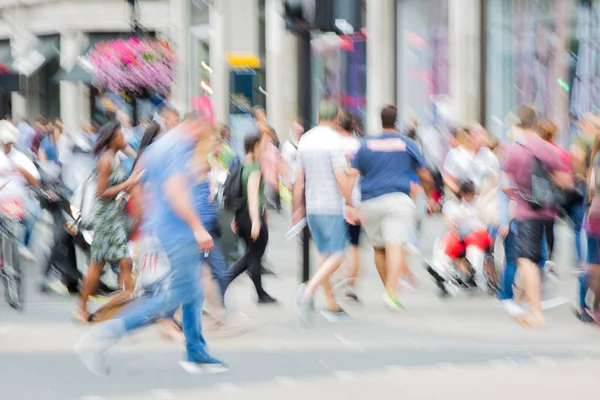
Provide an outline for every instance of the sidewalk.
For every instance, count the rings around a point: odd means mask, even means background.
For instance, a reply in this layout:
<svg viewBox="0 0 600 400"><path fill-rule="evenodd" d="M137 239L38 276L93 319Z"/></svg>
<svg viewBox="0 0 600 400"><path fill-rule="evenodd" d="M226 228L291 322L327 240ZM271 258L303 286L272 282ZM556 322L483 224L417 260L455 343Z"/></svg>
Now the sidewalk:
<svg viewBox="0 0 600 400"><path fill-rule="evenodd" d="M233 385L225 385L209 390L155 392L141 396L111 398L111 400L134 400L167 398L181 400L189 400L203 398L223 400L244 398L249 399L274 400L329 399L361 400L369 398L384 399L436 400L444 398L450 399L477 400L483 397L488 400L525 399L563 400L572 397L574 393L584 397L593 396L597 391L596 372L600 366L600 360L578 360L576 361L542 362L521 365L508 363L497 365L477 365L462 367L446 367L442 366L411 369L390 369L361 374L339 374L335 377L301 380L297 381L283 378L275 379L269 383L240 387Z"/></svg>

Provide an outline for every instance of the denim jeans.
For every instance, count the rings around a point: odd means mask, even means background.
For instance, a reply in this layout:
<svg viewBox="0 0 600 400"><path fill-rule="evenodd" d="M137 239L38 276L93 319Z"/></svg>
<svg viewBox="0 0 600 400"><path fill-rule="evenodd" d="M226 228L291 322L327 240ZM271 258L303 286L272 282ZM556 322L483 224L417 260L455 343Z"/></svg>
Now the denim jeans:
<svg viewBox="0 0 600 400"><path fill-rule="evenodd" d="M427 197L423 194L419 194L415 201L416 210L417 214L417 220L411 238L410 243L420 249L421 236L423 223L427 217L428 209Z"/></svg>
<svg viewBox="0 0 600 400"><path fill-rule="evenodd" d="M201 268L203 255L194 241L189 243L164 246L165 251L170 261L172 270L164 283L169 288L153 297L144 298L122 311L115 319L121 322L112 326L123 326L123 332L112 332L121 335L145 326L161 318L173 314L181 305L183 318L183 332L185 336L188 361L201 361L207 357L206 343L201 331L201 313L204 296L202 282Z"/></svg>
<svg viewBox="0 0 600 400"><path fill-rule="evenodd" d="M567 215L571 220L573 224L573 230L575 237L575 242L578 265L581 265L585 260L583 253L582 245L581 240L581 230L583 221L585 214L585 199L572 204L567 210Z"/></svg>
<svg viewBox="0 0 600 400"><path fill-rule="evenodd" d="M208 255L206 260L211 270L212 276L217 283L219 287L222 303L223 301L225 292L227 288L228 282L227 274L229 269L228 264L219 243L217 239L219 235L215 228L208 230L214 240L214 247Z"/></svg>
<svg viewBox="0 0 600 400"><path fill-rule="evenodd" d="M41 216L42 210L36 201L28 197L22 199L23 202L24 214L23 224L25 229L25 235L23 239L23 244L28 247L29 241L34 228L37 221Z"/></svg>
<svg viewBox="0 0 600 400"><path fill-rule="evenodd" d="M513 299L514 294L513 292L513 288L517 271L517 263L518 255L516 249L516 245L518 238L518 233L516 227L516 221L511 221L509 232L504 242L505 258L505 267L502 285L499 295L500 300L508 300ZM548 247L545 235L542 244L542 258L539 264L542 268L544 266L548 257Z"/></svg>

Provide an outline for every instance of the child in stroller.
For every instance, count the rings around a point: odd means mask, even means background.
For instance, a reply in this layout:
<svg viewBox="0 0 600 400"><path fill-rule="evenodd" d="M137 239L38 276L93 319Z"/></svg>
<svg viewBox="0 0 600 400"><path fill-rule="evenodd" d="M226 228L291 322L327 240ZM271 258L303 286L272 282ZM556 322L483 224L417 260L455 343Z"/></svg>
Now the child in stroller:
<svg viewBox="0 0 600 400"><path fill-rule="evenodd" d="M457 199L449 200L444 204L442 212L448 222L448 231L442 240L441 248L434 252L434 258L432 263L428 268L428 272L434 277L443 297L457 292L461 286L470 290L477 288L485 292L489 291L488 282L484 267L487 252L493 244L493 240L488 232L487 227L481 218L477 210L476 203L477 197L474 182L467 181L460 184Z"/></svg>

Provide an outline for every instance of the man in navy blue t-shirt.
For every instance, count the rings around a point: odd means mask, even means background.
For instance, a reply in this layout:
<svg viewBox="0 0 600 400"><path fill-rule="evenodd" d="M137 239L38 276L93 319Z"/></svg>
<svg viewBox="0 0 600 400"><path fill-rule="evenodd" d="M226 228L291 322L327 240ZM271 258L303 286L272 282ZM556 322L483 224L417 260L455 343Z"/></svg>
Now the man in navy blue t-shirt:
<svg viewBox="0 0 600 400"><path fill-rule="evenodd" d="M416 221L415 203L410 196L411 184L411 175L414 171L425 186L431 181L431 175L425 167L424 159L418 144L413 140L401 135L395 128L397 117L397 108L391 105L385 107L381 113L383 131L380 136L365 138L352 163L352 182L360 174L362 178L360 186L362 203L360 209L361 220L370 242L374 249L376 265L386 289L384 299L387 305L394 309L402 308L396 293L403 253L404 246L408 244Z"/></svg>

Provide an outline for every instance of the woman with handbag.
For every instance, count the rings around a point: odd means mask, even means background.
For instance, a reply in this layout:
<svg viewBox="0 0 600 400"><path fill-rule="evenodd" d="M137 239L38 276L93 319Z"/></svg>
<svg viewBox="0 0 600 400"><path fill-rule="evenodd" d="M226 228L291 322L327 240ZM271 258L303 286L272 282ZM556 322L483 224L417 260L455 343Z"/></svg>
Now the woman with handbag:
<svg viewBox="0 0 600 400"><path fill-rule="evenodd" d="M267 247L269 236L267 224L266 203L264 188L263 174L261 168L261 160L265 146L271 144L259 135L245 137L245 146L246 157L242 172L242 193L247 202L243 207L236 211L235 219L232 223L232 229L245 241L247 253L231 266L228 277L228 286L237 276L250 269L251 278L254 284L258 297L259 304L272 304L278 302L263 289L261 276L262 264L262 259Z"/></svg>
<svg viewBox="0 0 600 400"><path fill-rule="evenodd" d="M94 237L91 245L92 249L91 260L87 274L84 278L79 305L79 309L75 311L74 316L78 321L85 322L89 321L89 313L87 309L87 301L90 295L95 292L105 263L114 261L119 263L119 284L127 290L132 290L133 286L132 269L132 261L129 254L128 243L128 226L122 193L130 191L136 185L136 180L133 176L128 178L120 163L117 153L125 149L127 145L118 122L112 121L103 126L100 130L100 136L93 150L94 155L99 157L96 165L97 179L97 201L94 220Z"/></svg>

